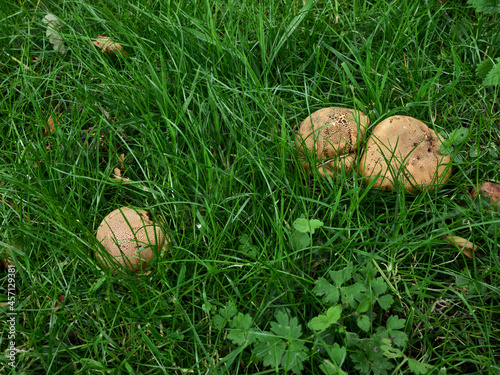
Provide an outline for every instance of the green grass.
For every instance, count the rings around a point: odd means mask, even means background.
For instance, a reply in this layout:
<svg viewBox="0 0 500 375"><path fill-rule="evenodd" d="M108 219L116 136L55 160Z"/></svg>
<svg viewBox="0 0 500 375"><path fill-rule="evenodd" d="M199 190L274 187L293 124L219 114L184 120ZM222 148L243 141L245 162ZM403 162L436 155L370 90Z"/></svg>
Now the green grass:
<svg viewBox="0 0 500 375"><path fill-rule="evenodd" d="M2 246L10 248L15 266L16 355L14 371L5 357L0 355L0 372L43 374L93 373L168 374L199 373L263 374L281 372L256 360L250 347L239 347L227 338L227 329L215 329L214 317L230 304L253 319L255 329L268 332L277 312L286 311L300 323L308 351L303 373L322 374L319 366L328 356L312 347L315 337L306 324L330 307L312 291L317 280L353 261L356 270L377 263L396 301L388 314L403 317L408 341L403 354L431 366L430 374L500 374L500 216L482 201L471 201L466 192L479 181L499 181L500 125L499 86L483 87L474 70L484 58L499 58L499 15L479 15L463 1L308 1L304 7L302 0L236 1L88 1L64 2L27 0L2 4L0 11L0 190ZM358 173L340 174L334 180L305 175L298 170L292 128L316 109L331 106L354 107L368 114L373 126L394 113L418 118L440 133L462 127L470 129L469 136L459 149L463 162L454 164L452 178L441 191L414 195L401 191L366 190ZM127 205L147 209L162 218L172 244L168 252L145 276L105 273L93 259L99 248L94 235L102 219L112 210ZM48 11L59 16L68 53L60 56L51 49L41 20ZM307 247L296 247L291 240L294 221L301 217L323 221ZM100 54L88 41L100 35L107 35L125 47L129 59ZM440 238L448 234L470 238L481 250L470 260ZM133 183L126 184L112 178L123 152L125 174ZM8 270L0 271L3 310L7 311ZM0 349L4 354L9 346L9 326L2 317ZM60 122L48 137L43 134L55 105ZM349 358L356 353L350 347L343 371L358 374ZM393 373L408 373L408 365L395 358ZM374 311L379 326L388 318ZM64 302L53 312L59 295Z"/></svg>

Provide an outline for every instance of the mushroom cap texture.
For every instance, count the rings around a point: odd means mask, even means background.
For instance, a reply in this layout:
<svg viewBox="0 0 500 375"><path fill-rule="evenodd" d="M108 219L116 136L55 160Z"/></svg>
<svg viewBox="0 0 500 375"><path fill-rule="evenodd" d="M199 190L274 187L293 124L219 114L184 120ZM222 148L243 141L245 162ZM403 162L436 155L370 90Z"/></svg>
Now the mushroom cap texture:
<svg viewBox="0 0 500 375"><path fill-rule="evenodd" d="M343 165L347 173L351 170L356 156L356 150L363 139L370 121L366 115L359 111L353 109L337 107L330 107L321 109L313 113L300 123L298 133L296 139L296 146L303 155L309 153L316 162L316 166L321 174L325 175L325 171L333 177L334 171L340 171ZM304 160L303 165L308 169L308 163Z"/></svg>
<svg viewBox="0 0 500 375"><path fill-rule="evenodd" d="M127 207L123 207L113 211L104 218L97 231L96 238L104 247L112 258L117 262L125 269L135 272L147 269L150 261L154 259L155 255L161 251L165 244L165 237L159 227L154 225L147 211L141 210L137 210ZM95 255L99 262L109 268L115 268L110 263L99 254Z"/></svg>
<svg viewBox="0 0 500 375"><path fill-rule="evenodd" d="M359 173L363 176L367 184L380 174L375 183L374 187L390 190L395 190L395 178L399 179L407 191L414 192L421 190L431 191L442 186L451 176L450 155L441 155L440 150L441 142L434 131L419 120L408 116L392 116L379 123L374 129L367 142L365 150L359 165Z"/></svg>

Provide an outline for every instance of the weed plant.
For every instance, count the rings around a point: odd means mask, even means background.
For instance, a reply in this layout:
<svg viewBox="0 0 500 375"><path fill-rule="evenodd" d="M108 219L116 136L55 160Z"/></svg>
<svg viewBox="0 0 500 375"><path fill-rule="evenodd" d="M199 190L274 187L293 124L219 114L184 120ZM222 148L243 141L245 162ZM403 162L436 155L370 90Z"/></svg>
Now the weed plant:
<svg viewBox="0 0 500 375"><path fill-rule="evenodd" d="M0 373L20 374L108 373L113 374L343 374L500 374L500 216L485 200L472 200L466 192L482 180L499 181L500 126L499 85L484 86L475 69L483 60L499 61L500 15L477 12L464 1L413 0L383 1L303 0L233 1L107 0L47 1L4 1L0 7L0 206L3 257L9 252L16 268L0 272L2 320L0 331ZM447 142L454 156L452 177L442 190L415 195L398 188L393 193L366 187L357 171L323 179L316 171L310 177L298 168L293 127L315 110L329 106L356 108L369 115L373 126L394 114L415 116L446 137L461 127L460 142ZM143 276L101 270L93 255L100 249L94 234L105 215L122 206L141 207L160 219L172 242L168 252ZM47 40L42 19L49 12L58 16L67 53L58 55ZM105 35L123 46L128 56L103 55L89 41ZM461 235L480 248L472 260L441 238ZM114 177L118 167L129 182ZM8 323L14 311L16 325ZM52 115L54 130L47 124Z"/></svg>

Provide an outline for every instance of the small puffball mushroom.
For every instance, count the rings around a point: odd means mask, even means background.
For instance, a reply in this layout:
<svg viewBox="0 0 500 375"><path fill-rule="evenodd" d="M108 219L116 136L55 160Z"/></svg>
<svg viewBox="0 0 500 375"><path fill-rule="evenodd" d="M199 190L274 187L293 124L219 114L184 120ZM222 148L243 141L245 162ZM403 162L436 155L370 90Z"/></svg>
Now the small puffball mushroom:
<svg viewBox="0 0 500 375"><path fill-rule="evenodd" d="M500 208L500 184L492 182L484 182L480 184L475 188L471 189L470 194L471 198L474 199L479 195L483 195L484 196L489 197L489 203L495 206L495 211Z"/></svg>
<svg viewBox="0 0 500 375"><path fill-rule="evenodd" d="M434 131L419 120L408 116L393 116L384 120L375 127L367 142L365 151L359 165L359 171L367 184L376 178L375 187L390 190L395 190L395 182L397 178L407 191L414 192L421 190L431 191L442 186L449 178L451 174L450 155L441 155L440 150L441 142Z"/></svg>
<svg viewBox="0 0 500 375"><path fill-rule="evenodd" d="M359 111L352 109L336 107L330 107L321 109L313 113L300 123L296 140L296 145L299 151L304 155L308 154L313 158L316 163L316 167L322 175L328 174L333 177L336 171L340 171L343 165L347 173L351 170L356 157L356 151L364 136L370 121L366 115ZM303 161L302 163L306 169L310 168L307 162Z"/></svg>
<svg viewBox="0 0 500 375"><path fill-rule="evenodd" d="M159 227L154 224L150 215L145 210L137 210L127 207L123 207L113 211L104 218L97 231L96 238L103 246L112 258L125 269L135 272L147 269L149 266L148 262L152 261L156 255L161 252L166 243L165 236ZM107 259L98 253L96 256L97 261L108 268L114 268L114 265Z"/></svg>

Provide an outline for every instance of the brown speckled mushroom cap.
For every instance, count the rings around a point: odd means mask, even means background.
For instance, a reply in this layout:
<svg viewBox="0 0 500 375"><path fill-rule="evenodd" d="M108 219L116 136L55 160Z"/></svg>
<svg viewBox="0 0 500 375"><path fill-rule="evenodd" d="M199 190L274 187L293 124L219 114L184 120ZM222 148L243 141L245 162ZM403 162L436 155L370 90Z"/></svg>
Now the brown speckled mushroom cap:
<svg viewBox="0 0 500 375"><path fill-rule="evenodd" d="M422 190L433 190L442 186L449 178L451 174L450 155L441 155L440 150L441 142L434 131L419 120L408 116L393 116L384 120L375 127L367 142L365 150L359 165L359 173L363 176L367 184L376 178L374 187L391 190L395 190L395 180L398 179L405 189L411 192Z"/></svg>
<svg viewBox="0 0 500 375"><path fill-rule="evenodd" d="M353 109L334 107L330 107L321 109L313 113L300 123L296 140L296 146L303 155L309 154L316 163L316 167L324 176L326 172L332 176L344 166L346 172L350 171L356 157L356 151L365 134L367 128L369 124L369 120L367 116L361 112ZM308 163L304 160L303 165L308 168Z"/></svg>
<svg viewBox="0 0 500 375"><path fill-rule="evenodd" d="M104 218L97 231L96 238L104 247L112 258L125 269L136 272L147 269L149 266L148 262L152 261L157 253L161 251L165 244L165 237L159 227L154 225L152 218L145 210L137 210L127 207L123 207L113 211ZM96 253L96 258L100 263L109 268L114 268L115 266L102 256Z"/></svg>

